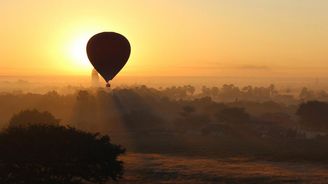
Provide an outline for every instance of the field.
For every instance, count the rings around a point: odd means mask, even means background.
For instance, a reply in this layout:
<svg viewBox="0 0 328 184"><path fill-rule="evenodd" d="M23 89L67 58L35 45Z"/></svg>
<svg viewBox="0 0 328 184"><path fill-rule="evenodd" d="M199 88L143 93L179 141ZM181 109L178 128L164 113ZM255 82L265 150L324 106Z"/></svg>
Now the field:
<svg viewBox="0 0 328 184"><path fill-rule="evenodd" d="M129 153L121 158L125 163L126 172L125 172L124 179L119 183L130 184L193 184L240 183L245 183L254 184L259 183L263 184L270 183L301 184L305 183L316 184L328 183L328 168L326 165L318 163L313 163L279 162L261 161L244 158L218 159L208 158L182 157L154 154L139 154Z"/></svg>

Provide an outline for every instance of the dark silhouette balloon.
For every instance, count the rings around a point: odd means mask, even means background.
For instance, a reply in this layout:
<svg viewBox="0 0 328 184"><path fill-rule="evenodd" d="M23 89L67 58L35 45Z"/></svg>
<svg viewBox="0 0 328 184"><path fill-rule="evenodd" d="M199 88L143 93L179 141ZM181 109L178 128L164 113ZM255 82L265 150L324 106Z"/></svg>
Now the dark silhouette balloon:
<svg viewBox="0 0 328 184"><path fill-rule="evenodd" d="M125 65L129 58L131 50L130 42L122 35L114 32L103 32L95 35L88 41L86 51L87 49L87 54L89 59L91 63L100 75L104 78L107 83L107 87L109 87L109 81L113 79Z"/></svg>

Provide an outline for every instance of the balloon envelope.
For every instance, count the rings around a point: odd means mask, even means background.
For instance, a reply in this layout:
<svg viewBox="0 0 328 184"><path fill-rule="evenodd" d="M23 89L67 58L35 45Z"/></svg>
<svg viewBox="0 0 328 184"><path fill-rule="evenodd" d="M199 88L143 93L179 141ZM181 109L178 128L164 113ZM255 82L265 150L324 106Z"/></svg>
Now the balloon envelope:
<svg viewBox="0 0 328 184"><path fill-rule="evenodd" d="M107 82L113 79L125 65L129 58L131 50L131 47L129 42L125 37L120 34L112 32L103 32L95 35L88 41L86 51L87 49L87 54L89 59L91 63L98 72L105 80Z"/></svg>

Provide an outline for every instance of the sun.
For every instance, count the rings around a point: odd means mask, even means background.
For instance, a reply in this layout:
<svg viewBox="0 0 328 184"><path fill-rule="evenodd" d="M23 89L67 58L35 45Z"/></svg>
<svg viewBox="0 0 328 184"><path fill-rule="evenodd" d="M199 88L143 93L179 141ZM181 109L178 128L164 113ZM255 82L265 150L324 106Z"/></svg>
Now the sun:
<svg viewBox="0 0 328 184"><path fill-rule="evenodd" d="M69 54L72 60L73 62L74 60L74 65L80 69L87 70L87 69L91 69L93 68L87 56L86 50L86 46L88 42L88 41L92 36L94 34L90 34L84 33L86 34L82 34L75 36L75 37L71 43L70 47L69 48Z"/></svg>
<svg viewBox="0 0 328 184"><path fill-rule="evenodd" d="M108 21L97 20L97 21L86 18L82 22L77 21L73 23L67 24L65 28L60 32L58 32L57 37L54 41L54 47L61 51L56 55L52 57L57 59L61 66L61 70L68 72L71 74L85 75L90 73L94 68L90 62L88 58L86 50L87 44L90 38L97 34L101 32L109 32L113 30L121 30L121 28L116 26L108 25Z"/></svg>

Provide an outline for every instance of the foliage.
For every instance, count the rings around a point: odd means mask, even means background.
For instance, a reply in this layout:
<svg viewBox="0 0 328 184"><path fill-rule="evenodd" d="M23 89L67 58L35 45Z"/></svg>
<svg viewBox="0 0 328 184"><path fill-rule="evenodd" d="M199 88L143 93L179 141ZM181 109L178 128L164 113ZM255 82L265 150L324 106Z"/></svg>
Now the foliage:
<svg viewBox="0 0 328 184"><path fill-rule="evenodd" d="M300 118L303 125L311 129L320 131L324 130L327 131L328 129L328 103L324 102L316 101L310 101L300 105L299 109L297 110L297 114Z"/></svg>
<svg viewBox="0 0 328 184"><path fill-rule="evenodd" d="M33 110L26 110L22 111L17 114L16 114L10 119L9 124L10 127L26 127L32 125L50 125L54 126L59 125L60 120L55 118L52 114L46 111L44 112L39 112L39 111L35 109Z"/></svg>
<svg viewBox="0 0 328 184"><path fill-rule="evenodd" d="M216 114L217 120L224 123L231 123L236 124L245 123L250 121L250 115L246 112L244 108L230 107L232 108L227 108L220 111Z"/></svg>
<svg viewBox="0 0 328 184"><path fill-rule="evenodd" d="M78 184L86 182L99 183L104 183L110 179L117 180L123 175L123 163L116 158L126 151L120 146L111 144L109 137L80 131L73 128L61 126L33 125L25 127L10 127L0 133L0 183L13 184Z"/></svg>

